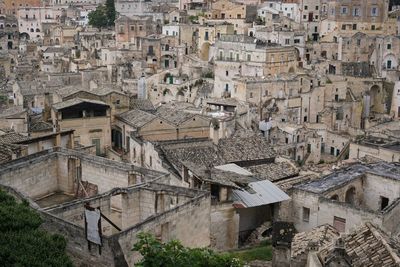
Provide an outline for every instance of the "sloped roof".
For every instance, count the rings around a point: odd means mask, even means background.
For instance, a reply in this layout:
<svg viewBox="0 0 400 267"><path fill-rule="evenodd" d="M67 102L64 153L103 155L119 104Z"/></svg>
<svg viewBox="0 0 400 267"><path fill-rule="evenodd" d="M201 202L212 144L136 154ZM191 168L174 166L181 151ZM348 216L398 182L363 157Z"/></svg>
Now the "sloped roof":
<svg viewBox="0 0 400 267"><path fill-rule="evenodd" d="M130 109L136 109L148 112L153 112L156 110L154 106L150 100L146 99L135 99L131 98L130 103Z"/></svg>
<svg viewBox="0 0 400 267"><path fill-rule="evenodd" d="M291 248L291 257L294 258L298 257L309 252L311 244L313 246L322 247L326 245L330 244L340 235L338 231L332 226L328 224L324 224L315 228L310 231L297 233L294 237L292 241Z"/></svg>
<svg viewBox="0 0 400 267"><path fill-rule="evenodd" d="M296 176L299 172L296 168L292 167L290 164L283 162L281 163L271 163L258 165L247 167L245 168L247 169L254 174L259 176L260 178L271 181L277 181L286 178L288 178Z"/></svg>
<svg viewBox="0 0 400 267"><path fill-rule="evenodd" d="M183 162L187 163L191 163L195 164L196 168L207 168L211 166L221 165L225 163L218 152L217 148L211 141L207 140L200 140L202 141L188 139L188 140L174 142L162 143L160 145L161 150L163 151L164 155L169 162L175 166L180 171L183 165Z"/></svg>
<svg viewBox="0 0 400 267"><path fill-rule="evenodd" d="M266 138L259 136L255 136L243 137L235 137L223 139L219 140L218 147L221 152L223 158L228 162L233 162L253 160L268 159L276 157L276 153L268 142Z"/></svg>
<svg viewBox="0 0 400 267"><path fill-rule="evenodd" d="M233 190L232 194L232 198L235 202L239 202L248 208L260 206L283 201L291 199L285 192L284 192L271 182L267 180L260 181L254 182L249 183L247 187L241 189Z"/></svg>
<svg viewBox="0 0 400 267"><path fill-rule="evenodd" d="M344 250L351 260L352 266L374 267L375 266L400 266L399 245L395 240L388 238L390 237L377 227L370 223L366 223L366 224L358 228L346 236L344 238ZM318 254L321 259L325 262L329 261L335 247L333 242L320 250Z"/></svg>
<svg viewBox="0 0 400 267"><path fill-rule="evenodd" d="M56 110L60 110L65 108L74 106L80 104L84 103L88 103L105 106L110 106L105 103L101 101L87 99L79 98L74 98L72 99L56 103L51 106Z"/></svg>
<svg viewBox="0 0 400 267"><path fill-rule="evenodd" d="M25 136L15 132L11 132L0 135L0 144L12 144L17 142L24 141L29 139L29 137Z"/></svg>
<svg viewBox="0 0 400 267"><path fill-rule="evenodd" d="M156 116L152 114L138 109L134 109L117 115L117 117L133 127L138 128L142 127L157 118Z"/></svg>

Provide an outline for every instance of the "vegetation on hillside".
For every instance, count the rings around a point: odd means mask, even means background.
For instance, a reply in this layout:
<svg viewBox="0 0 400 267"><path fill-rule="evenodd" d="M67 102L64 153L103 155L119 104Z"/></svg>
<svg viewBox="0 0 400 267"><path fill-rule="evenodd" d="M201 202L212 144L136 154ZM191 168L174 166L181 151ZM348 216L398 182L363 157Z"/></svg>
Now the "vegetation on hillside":
<svg viewBox="0 0 400 267"><path fill-rule="evenodd" d="M0 260L1 266L28 266L32 267L41 266L73 266L65 251L66 245L66 241L62 236L50 234L38 228L42 222L41 217L33 210L29 206L26 202L22 203L17 203L13 197L0 190Z"/></svg>
<svg viewBox="0 0 400 267"><path fill-rule="evenodd" d="M188 248L183 246L179 241L173 240L166 243L162 243L149 233L140 233L138 236L138 241L133 245L133 250L140 252L143 258L136 266L147 267L161 266L166 267L185 267L189 266L196 267L240 267L244 265L237 259L227 254L220 254L206 248Z"/></svg>

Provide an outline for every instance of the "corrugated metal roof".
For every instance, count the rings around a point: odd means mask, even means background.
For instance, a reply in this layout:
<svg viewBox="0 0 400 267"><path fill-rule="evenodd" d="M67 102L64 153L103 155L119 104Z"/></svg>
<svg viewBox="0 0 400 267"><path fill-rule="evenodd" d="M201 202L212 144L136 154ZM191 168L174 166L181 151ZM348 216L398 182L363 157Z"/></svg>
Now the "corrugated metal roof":
<svg viewBox="0 0 400 267"><path fill-rule="evenodd" d="M245 190L233 190L232 197L235 202L241 203L248 208L253 207L275 203L291 199L285 192L284 192L271 182L267 180L262 181L254 182L248 184L249 188Z"/></svg>

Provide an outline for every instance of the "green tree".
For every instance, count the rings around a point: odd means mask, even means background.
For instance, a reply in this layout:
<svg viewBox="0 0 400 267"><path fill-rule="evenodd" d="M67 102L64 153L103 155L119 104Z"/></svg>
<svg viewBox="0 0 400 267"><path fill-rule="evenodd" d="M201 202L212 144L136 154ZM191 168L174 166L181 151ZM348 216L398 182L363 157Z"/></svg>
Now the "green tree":
<svg viewBox="0 0 400 267"><path fill-rule="evenodd" d="M101 28L108 26L108 21L106 15L106 7L102 5L100 5L94 11L90 12L88 16L89 18L89 25L100 29Z"/></svg>
<svg viewBox="0 0 400 267"><path fill-rule="evenodd" d="M207 248L188 248L183 246L179 241L173 240L166 243L162 243L154 238L155 237L148 233L138 233L138 240L134 245L132 250L137 251L144 257L136 266L147 267L185 267L189 266L196 267L240 267L244 265L237 259L225 254L219 254Z"/></svg>
<svg viewBox="0 0 400 267"><path fill-rule="evenodd" d="M108 23L108 27L109 26L115 25L114 24L116 18L116 14L114 0L106 0L106 14Z"/></svg>
<svg viewBox="0 0 400 267"><path fill-rule="evenodd" d="M21 203L17 203L13 197L0 190L0 260L1 266L30 266L34 267L45 266L73 266L65 251L66 245L66 241L61 235L52 235L44 231L39 229L42 220L38 213L31 209L26 202Z"/></svg>
<svg viewBox="0 0 400 267"><path fill-rule="evenodd" d="M107 0L105 5L100 5L93 11L89 13L89 25L99 28L99 29L105 27L113 26L116 18L116 14L114 0Z"/></svg>

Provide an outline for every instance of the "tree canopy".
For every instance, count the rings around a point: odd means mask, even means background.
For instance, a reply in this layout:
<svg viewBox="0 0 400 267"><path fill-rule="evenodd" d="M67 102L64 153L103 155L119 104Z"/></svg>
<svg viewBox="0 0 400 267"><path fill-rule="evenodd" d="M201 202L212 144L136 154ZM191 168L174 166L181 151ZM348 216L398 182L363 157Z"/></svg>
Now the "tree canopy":
<svg viewBox="0 0 400 267"><path fill-rule="evenodd" d="M42 220L38 213L31 209L27 203L17 203L13 197L0 190L0 261L2 266L30 266L34 267L45 266L72 266L72 263L65 252L66 245L66 241L61 235L53 235L39 229Z"/></svg>
<svg viewBox="0 0 400 267"><path fill-rule="evenodd" d="M206 248L188 248L183 246L179 241L173 240L166 243L162 243L149 233L138 233L138 241L133 245L133 250L140 252L143 258L136 266L147 267L161 266L164 267L185 267L189 266L196 267L240 267L244 265L237 259L225 254L220 254Z"/></svg>
<svg viewBox="0 0 400 267"><path fill-rule="evenodd" d="M114 0L107 0L105 4L106 5L99 5L94 11L90 12L88 16L89 18L89 24L94 27L101 28L106 27L113 26L115 21L116 15Z"/></svg>

